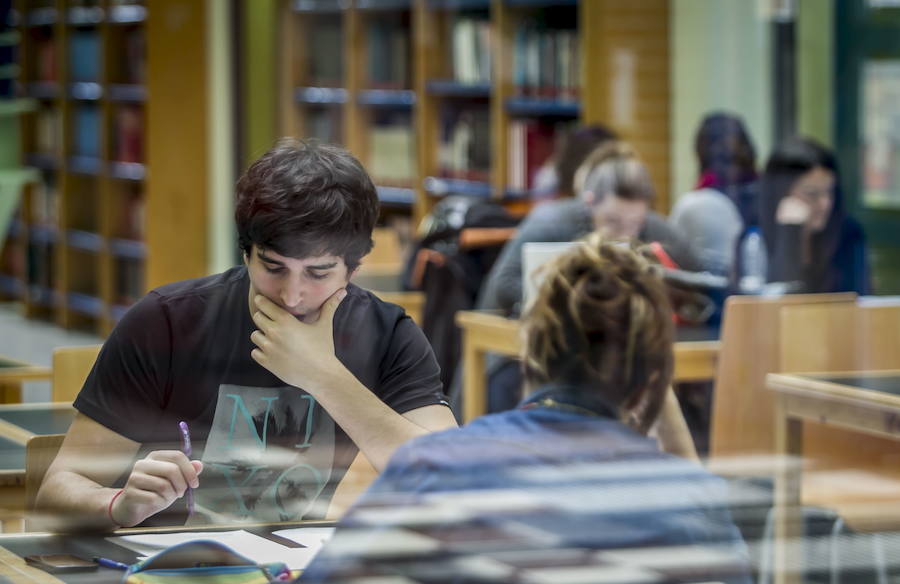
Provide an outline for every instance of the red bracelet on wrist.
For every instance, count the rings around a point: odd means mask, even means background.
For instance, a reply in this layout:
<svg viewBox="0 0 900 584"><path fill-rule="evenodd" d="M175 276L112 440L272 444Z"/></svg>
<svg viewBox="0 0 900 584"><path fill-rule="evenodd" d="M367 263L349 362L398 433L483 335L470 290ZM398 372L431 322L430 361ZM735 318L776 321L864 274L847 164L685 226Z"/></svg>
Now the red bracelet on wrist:
<svg viewBox="0 0 900 584"><path fill-rule="evenodd" d="M121 528L121 525L113 518L112 513L112 509L113 505L116 500L124 491L124 489L119 489L112 497L109 502L107 510L108 517L113 524Z"/></svg>

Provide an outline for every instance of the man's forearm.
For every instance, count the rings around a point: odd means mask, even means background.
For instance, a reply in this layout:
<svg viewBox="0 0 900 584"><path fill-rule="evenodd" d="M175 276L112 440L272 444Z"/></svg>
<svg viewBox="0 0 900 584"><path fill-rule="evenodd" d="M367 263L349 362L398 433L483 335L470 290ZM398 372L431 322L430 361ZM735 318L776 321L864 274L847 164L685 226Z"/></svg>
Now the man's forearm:
<svg viewBox="0 0 900 584"><path fill-rule="evenodd" d="M103 487L97 483L77 473L66 471L59 471L47 476L36 497L34 517L36 524L45 530L56 531L109 531L119 527L113 523L107 512L110 501L118 489Z"/></svg>
<svg viewBox="0 0 900 584"><path fill-rule="evenodd" d="M357 445L375 469L381 472L396 449L410 439L444 428L426 428L408 419L394 411L377 397L347 370L343 371L328 382L328 387L311 387L308 391Z"/></svg>

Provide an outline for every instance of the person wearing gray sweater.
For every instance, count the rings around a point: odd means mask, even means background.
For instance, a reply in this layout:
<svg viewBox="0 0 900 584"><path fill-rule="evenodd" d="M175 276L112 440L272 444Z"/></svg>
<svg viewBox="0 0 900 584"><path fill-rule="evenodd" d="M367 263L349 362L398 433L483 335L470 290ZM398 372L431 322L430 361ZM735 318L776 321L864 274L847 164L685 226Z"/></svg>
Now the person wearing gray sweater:
<svg viewBox="0 0 900 584"><path fill-rule="evenodd" d="M565 242L577 240L596 230L602 231L607 237L659 243L672 260L683 270L700 271L700 265L685 239L660 215L650 210L654 192L648 171L629 145L614 141L602 144L588 156L575 175L575 190L578 198L554 200L535 207L519 226L515 235L505 246L482 287L476 307L480 309L498 310L507 317L519 317L523 298L522 249L526 242ZM521 397L521 378L514 360L490 355L486 363L489 382L488 409L491 413L513 408ZM452 402L459 409L460 389L454 386L450 392Z"/></svg>
<svg viewBox="0 0 900 584"><path fill-rule="evenodd" d="M670 257L682 270L700 271L700 263L692 252L688 243L665 218L649 209L654 193L646 168L638 159L630 147L620 142L602 145L589 156L576 175L578 198L554 200L535 207L520 225L515 235L505 246L482 288L477 305L479 309L497 309L507 316L518 316L522 299L522 246L528 242L565 242L577 240L598 228L609 236L617 238L633 238L643 242L659 242Z"/></svg>

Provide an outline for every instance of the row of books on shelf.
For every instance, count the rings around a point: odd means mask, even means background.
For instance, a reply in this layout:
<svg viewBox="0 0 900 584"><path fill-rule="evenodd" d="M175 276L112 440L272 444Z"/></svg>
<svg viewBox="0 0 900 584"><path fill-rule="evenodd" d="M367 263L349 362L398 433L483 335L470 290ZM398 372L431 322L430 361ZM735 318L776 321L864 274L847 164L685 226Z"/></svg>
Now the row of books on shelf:
<svg viewBox="0 0 900 584"><path fill-rule="evenodd" d="M405 89L411 87L410 62L410 38L408 24L399 19L376 18L372 20L368 26L367 46L369 83L370 87L377 89Z"/></svg>
<svg viewBox="0 0 900 584"><path fill-rule="evenodd" d="M411 123L411 117L408 113L396 112L373 124L369 131L368 150L369 154L368 169L374 180L379 184L391 185L396 184L410 184L415 175L415 138Z"/></svg>
<svg viewBox="0 0 900 584"><path fill-rule="evenodd" d="M537 120L525 120L517 119L511 121L508 130L508 168L507 187L513 191L524 192L532 190L535 186L535 180L540 169L549 162L556 147L558 139L565 134L570 123L553 123Z"/></svg>
<svg viewBox="0 0 900 584"><path fill-rule="evenodd" d="M47 243L29 243L23 254L23 249L14 242L7 242L0 254L0 274L6 284L12 279L22 285L7 286L4 292L8 294L12 292L11 288L16 287L21 293L23 286L33 290L53 291L56 285L56 264L57 246ZM139 299L144 293L144 268L142 260L131 258L116 258L113 267L113 303L121 305L130 305ZM96 290L81 290L80 296L97 296Z"/></svg>
<svg viewBox="0 0 900 584"><path fill-rule="evenodd" d="M373 89L406 89L412 87L411 70L411 43L408 26L392 20L376 19L369 23L366 43L368 86ZM323 19L311 29L308 48L310 57L307 79L298 80L298 85L314 87L339 87L344 85L343 40L343 30L340 22L332 19ZM461 83L490 82L490 23L463 18L458 21L453 30L452 66L454 79Z"/></svg>
<svg viewBox="0 0 900 584"><path fill-rule="evenodd" d="M491 22L485 18L480 18L461 15L453 19L450 25L452 72L455 81L468 84L487 83L491 82L491 46Z"/></svg>
<svg viewBox="0 0 900 584"><path fill-rule="evenodd" d="M45 104L41 104L34 114L34 134L33 136L35 151L45 153L53 153L60 142L62 131L60 110Z"/></svg>
<svg viewBox="0 0 900 584"><path fill-rule="evenodd" d="M144 237L145 213L144 199L140 183L124 183L124 188L117 189L113 201L112 222L115 239L141 241ZM60 199L56 179L52 173L44 173L42 179L29 188L30 215L27 222L31 231L45 233L56 232L60 223L59 219ZM12 221L10 234L16 236L25 224L20 211ZM53 236L32 234L31 239L56 240ZM95 195L94 186L89 182L82 187L91 190L85 196ZM88 221L95 225L99 219L89 217ZM76 192L73 196L78 199L80 194ZM97 231L89 228L85 231Z"/></svg>
<svg viewBox="0 0 900 584"><path fill-rule="evenodd" d="M491 160L490 117L488 108L453 109L445 108L441 115L441 141L439 149L439 163L442 170L442 176L470 180L489 180Z"/></svg>
<svg viewBox="0 0 900 584"><path fill-rule="evenodd" d="M303 84L316 86L337 87L344 85L344 68L343 27L339 15L330 15L317 18L314 24L308 28L309 36L307 49L310 59L308 73L309 82ZM304 38L297 42L304 42Z"/></svg>
<svg viewBox="0 0 900 584"><path fill-rule="evenodd" d="M72 81L99 81L101 70L100 33L94 30L75 30L70 34L68 56L69 76Z"/></svg>
<svg viewBox="0 0 900 584"><path fill-rule="evenodd" d="M513 81L520 95L574 100L578 96L580 57L578 34L574 29L547 29L524 24L516 29L513 54ZM458 83L469 84L490 83L492 78L492 25L487 18L462 14L455 17L448 23L451 48L449 55L452 78ZM390 21L375 20L370 24L368 40L368 67L372 88L403 88L412 86L409 76L409 34L400 24ZM310 46L311 62L309 79L304 85L339 86L343 84L343 61L333 56L341 53L342 29L338 20L326 20L312 29Z"/></svg>
<svg viewBox="0 0 900 584"><path fill-rule="evenodd" d="M490 158L490 133L489 112L488 108L470 108L466 109L444 108L442 112L441 142L439 152L439 164L442 177L476 181L489 180ZM409 112L389 112L376 115L368 134L368 170L378 184L410 184L415 178L415 137ZM542 120L516 118L510 121L508 147L508 187L516 192L533 189L536 171L548 161L556 147L557 141L574 122L570 121L550 122ZM322 120L327 120L327 129L313 127L314 136L320 139L332 137L335 111L323 114Z"/></svg>
<svg viewBox="0 0 900 584"><path fill-rule="evenodd" d="M48 173L43 180L39 181L31 187L30 195L31 199L31 223L40 225L51 226L59 225L59 197L55 177Z"/></svg>
<svg viewBox="0 0 900 584"><path fill-rule="evenodd" d="M144 21L146 17L146 8L143 1L131 0L109 0L109 13L105 12L101 2L93 0L67 0L64 23L76 26L90 26L97 25L105 21L115 24L130 23L138 23ZM31 0L26 3L24 17L16 10L10 11L8 22L13 25L20 24L31 27L43 27L55 25L59 20L59 14L54 0Z"/></svg>
<svg viewBox="0 0 900 584"><path fill-rule="evenodd" d="M576 30L562 29L543 29L533 26L522 26L516 29L513 56L513 84L521 96L574 100L578 97L580 81L580 54L578 36Z"/></svg>
<svg viewBox="0 0 900 584"><path fill-rule="evenodd" d="M144 157L144 111L140 105L130 104L121 104L114 107L111 134L111 158L116 161L127 163L141 163ZM72 128L73 134L71 142L73 155L91 158L99 158L101 154L100 125L101 108L92 102L77 105L72 114ZM62 127L60 112L55 108L43 106L38 109L35 115L34 138L35 153L55 154L61 139Z"/></svg>
<svg viewBox="0 0 900 584"><path fill-rule="evenodd" d="M70 33L66 54L68 58L69 81L95 82L101 79L102 65L100 32L94 29L77 29ZM132 84L143 84L145 79L145 35L143 29L130 27L116 34L121 39L117 46L117 50L111 52L111 78L115 83ZM34 56L33 69L30 74L31 80L42 82L57 82L60 78L59 74L57 42L52 33L44 29L36 29L31 33Z"/></svg>
<svg viewBox="0 0 900 584"><path fill-rule="evenodd" d="M339 108L329 107L317 107L308 109L305 118L305 136L326 143L342 143L344 139L343 122L343 117L342 112Z"/></svg>
<svg viewBox="0 0 900 584"><path fill-rule="evenodd" d="M54 82L58 80L58 70L56 57L57 53L54 39L50 36L41 33L35 39L33 44L35 57L34 60L34 80L46 82Z"/></svg>

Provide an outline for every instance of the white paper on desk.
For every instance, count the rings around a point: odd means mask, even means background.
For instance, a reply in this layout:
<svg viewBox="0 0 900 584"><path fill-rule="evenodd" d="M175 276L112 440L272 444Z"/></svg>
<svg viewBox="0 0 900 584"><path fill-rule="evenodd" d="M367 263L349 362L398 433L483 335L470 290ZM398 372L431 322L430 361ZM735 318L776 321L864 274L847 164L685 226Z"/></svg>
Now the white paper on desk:
<svg viewBox="0 0 900 584"><path fill-rule="evenodd" d="M189 532L158 534L135 535L108 537L109 541L143 555L153 555L173 545L195 540L212 540L227 546L256 563L284 562L292 569L304 569L321 546L301 548L290 548L243 530L221 532Z"/></svg>
<svg viewBox="0 0 900 584"><path fill-rule="evenodd" d="M299 528L293 528L274 531L272 533L279 536L284 537L305 546L311 550L318 550L331 538L335 530L333 527L303 527Z"/></svg>

